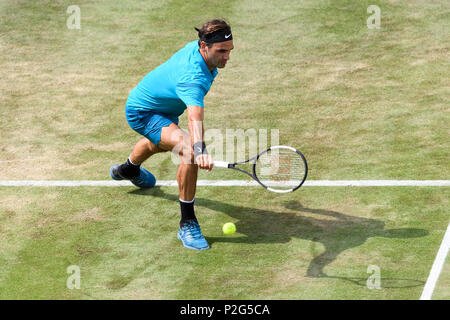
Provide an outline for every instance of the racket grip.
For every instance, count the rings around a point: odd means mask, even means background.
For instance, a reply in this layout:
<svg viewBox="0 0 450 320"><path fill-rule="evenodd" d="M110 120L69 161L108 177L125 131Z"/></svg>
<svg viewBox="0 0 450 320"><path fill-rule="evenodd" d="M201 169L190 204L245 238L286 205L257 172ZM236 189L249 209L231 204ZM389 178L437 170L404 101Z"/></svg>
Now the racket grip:
<svg viewBox="0 0 450 320"><path fill-rule="evenodd" d="M221 168L228 168L229 163L224 161L214 161L214 167Z"/></svg>

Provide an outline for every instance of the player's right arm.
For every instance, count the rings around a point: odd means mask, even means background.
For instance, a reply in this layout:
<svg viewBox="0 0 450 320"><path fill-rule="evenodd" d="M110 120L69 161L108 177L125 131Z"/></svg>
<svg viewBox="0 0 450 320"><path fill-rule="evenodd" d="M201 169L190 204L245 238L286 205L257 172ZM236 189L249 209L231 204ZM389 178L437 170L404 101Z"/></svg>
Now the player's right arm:
<svg viewBox="0 0 450 320"><path fill-rule="evenodd" d="M200 106L192 105L187 107L188 127L191 139L191 145L193 149L194 153L194 158L200 169L205 169L209 172L213 167L213 161L212 156L207 153L206 148L204 141L204 129L203 125L204 115L204 108Z"/></svg>

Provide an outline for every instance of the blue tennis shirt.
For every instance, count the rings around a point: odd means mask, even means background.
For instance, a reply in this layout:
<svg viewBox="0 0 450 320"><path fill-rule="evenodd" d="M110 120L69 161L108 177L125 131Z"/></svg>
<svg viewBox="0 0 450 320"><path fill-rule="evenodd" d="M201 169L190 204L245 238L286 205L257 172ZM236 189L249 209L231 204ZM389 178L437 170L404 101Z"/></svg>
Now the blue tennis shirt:
<svg viewBox="0 0 450 320"><path fill-rule="evenodd" d="M208 68L199 50L198 40L189 43L177 52L168 60L145 76L137 86L131 91L127 101L127 106L139 110L147 110L165 114L171 117L177 117L183 113L187 106L193 105L204 107L204 97L209 90L217 74L217 68L211 72Z"/></svg>

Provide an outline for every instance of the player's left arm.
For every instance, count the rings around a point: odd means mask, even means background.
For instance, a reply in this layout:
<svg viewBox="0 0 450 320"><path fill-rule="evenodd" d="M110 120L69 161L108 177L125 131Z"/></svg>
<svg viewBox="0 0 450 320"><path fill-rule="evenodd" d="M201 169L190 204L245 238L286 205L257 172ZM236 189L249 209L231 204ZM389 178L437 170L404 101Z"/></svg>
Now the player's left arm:
<svg viewBox="0 0 450 320"><path fill-rule="evenodd" d="M191 139L191 145L193 149L194 153L194 158L200 169L205 169L209 172L213 166L213 161L212 156L208 154L206 150L206 146L204 140L204 128L203 124L204 118L204 108L200 106L192 105L187 107L188 127Z"/></svg>

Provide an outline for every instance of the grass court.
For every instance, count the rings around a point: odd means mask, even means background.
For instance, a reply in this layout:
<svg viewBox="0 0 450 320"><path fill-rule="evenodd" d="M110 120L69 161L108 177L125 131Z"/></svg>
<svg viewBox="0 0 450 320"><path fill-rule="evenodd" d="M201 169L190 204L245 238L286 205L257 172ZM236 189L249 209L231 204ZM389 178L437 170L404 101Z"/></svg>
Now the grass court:
<svg viewBox="0 0 450 320"><path fill-rule="evenodd" d="M124 161L139 138L127 125L123 109L130 90L149 72L198 35L192 28L218 16L231 24L235 48L225 69L221 69L205 101L205 128L210 129L279 130L279 143L299 148L309 160L309 180L449 180L449 38L450 4L446 1L414 1L289 0L197 1L163 0L141 1L54 1L0 0L0 180L109 180L109 166ZM130 187L0 187L0 299L419 299L449 222L449 187L303 187L291 194L278 195L256 187L197 187L196 213L211 249L201 253L183 248L176 236L179 217L178 191L176 187L156 187L145 191ZM176 166L168 153L155 155L144 164L159 180L175 180ZM433 299L449 299L450 263L448 257L433 293ZM199 180L249 179L244 175L223 170L199 173ZM380 29L368 29L368 6L375 4L381 9ZM76 4L80 9L80 29L67 28L68 6ZM68 266L79 266L81 289L67 289ZM369 267L379 268L381 288L370 289L367 284L373 273ZM230 237L222 234L222 224L234 221L238 231ZM180 117L180 127L187 128L186 114Z"/></svg>

